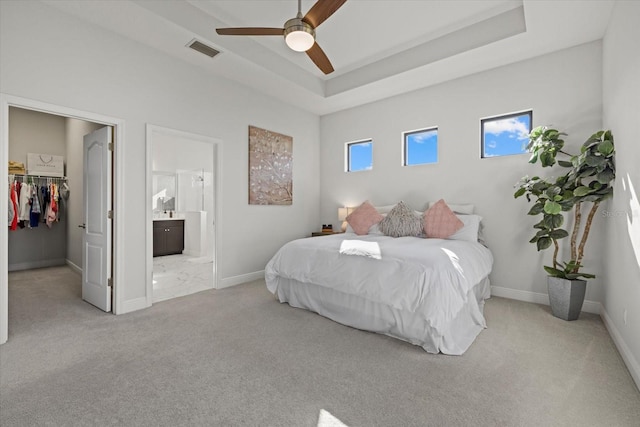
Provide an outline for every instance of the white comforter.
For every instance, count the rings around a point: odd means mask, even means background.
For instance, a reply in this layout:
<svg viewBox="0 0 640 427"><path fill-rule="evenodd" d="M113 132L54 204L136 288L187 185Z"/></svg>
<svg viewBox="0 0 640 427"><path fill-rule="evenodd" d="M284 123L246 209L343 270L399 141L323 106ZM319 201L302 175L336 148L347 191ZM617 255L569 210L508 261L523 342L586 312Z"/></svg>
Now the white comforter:
<svg viewBox="0 0 640 427"><path fill-rule="evenodd" d="M361 297L376 303L389 305L395 309L415 314L426 319L426 323L439 335L444 336L450 333L449 324L473 297L472 288L486 278L491 271L493 260L491 252L479 243L455 240L429 239L410 237L395 238L378 235L357 236L348 233L339 235L300 239L287 243L276 253L265 268L265 276L268 289L276 295L279 277L330 288ZM381 252L381 260L368 257L340 254L339 249L344 239L355 239L378 242ZM471 302L477 306L477 301Z"/></svg>

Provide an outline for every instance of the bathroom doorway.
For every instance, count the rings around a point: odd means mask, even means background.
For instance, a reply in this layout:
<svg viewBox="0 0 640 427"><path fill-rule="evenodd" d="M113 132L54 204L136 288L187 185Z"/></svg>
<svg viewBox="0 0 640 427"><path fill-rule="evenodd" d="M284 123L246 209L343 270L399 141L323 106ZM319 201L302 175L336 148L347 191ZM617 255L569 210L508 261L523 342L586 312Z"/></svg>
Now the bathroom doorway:
<svg viewBox="0 0 640 427"><path fill-rule="evenodd" d="M149 302L153 303L210 289L217 288L216 247L216 237L219 190L219 141L212 138L180 131L147 125L147 186L148 224L147 285Z"/></svg>

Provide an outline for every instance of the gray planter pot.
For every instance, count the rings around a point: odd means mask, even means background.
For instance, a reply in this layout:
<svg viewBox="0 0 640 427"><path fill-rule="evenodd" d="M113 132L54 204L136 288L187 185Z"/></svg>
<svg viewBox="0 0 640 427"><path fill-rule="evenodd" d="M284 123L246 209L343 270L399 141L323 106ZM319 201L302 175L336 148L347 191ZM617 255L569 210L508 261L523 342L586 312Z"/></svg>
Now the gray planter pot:
<svg viewBox="0 0 640 427"><path fill-rule="evenodd" d="M583 280L570 280L548 276L548 293L552 314L556 317L569 321L578 319L585 297L587 281Z"/></svg>

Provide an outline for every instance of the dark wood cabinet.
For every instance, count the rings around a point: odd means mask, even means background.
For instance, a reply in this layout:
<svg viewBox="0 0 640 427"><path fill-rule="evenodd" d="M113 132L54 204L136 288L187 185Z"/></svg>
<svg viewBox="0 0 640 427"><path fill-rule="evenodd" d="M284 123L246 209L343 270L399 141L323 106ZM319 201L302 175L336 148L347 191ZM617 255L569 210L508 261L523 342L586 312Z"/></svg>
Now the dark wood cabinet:
<svg viewBox="0 0 640 427"><path fill-rule="evenodd" d="M158 256L176 254L181 254L184 249L184 220L158 220L153 222L153 257Z"/></svg>

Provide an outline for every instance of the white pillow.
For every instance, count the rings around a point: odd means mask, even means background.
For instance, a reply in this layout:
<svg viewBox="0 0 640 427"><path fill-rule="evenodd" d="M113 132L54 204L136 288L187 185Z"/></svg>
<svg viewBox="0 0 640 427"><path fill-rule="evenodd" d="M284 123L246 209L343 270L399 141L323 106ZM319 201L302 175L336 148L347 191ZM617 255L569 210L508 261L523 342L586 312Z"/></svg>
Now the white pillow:
<svg viewBox="0 0 640 427"><path fill-rule="evenodd" d="M474 242L478 241L480 225L482 218L481 216L472 214L456 214L457 217L463 222L464 226L459 230L452 235L447 238L453 240L460 240Z"/></svg>
<svg viewBox="0 0 640 427"><path fill-rule="evenodd" d="M379 213L384 215L385 214L389 213L396 205L397 204L393 204L391 205L379 206L375 206L375 208L378 212Z"/></svg>
<svg viewBox="0 0 640 427"><path fill-rule="evenodd" d="M454 213L459 214L469 214L469 215L474 213L475 206L472 204L452 204L448 202L445 201L447 205ZM428 204L428 208L429 208L437 202L435 201L433 202L429 202Z"/></svg>
<svg viewBox="0 0 640 427"><path fill-rule="evenodd" d="M376 224L375 224L370 227L367 234L372 235L384 235L380 230L378 224L380 223ZM346 233L352 233L356 234L352 227L348 224L347 223ZM387 214L383 214L384 217Z"/></svg>

